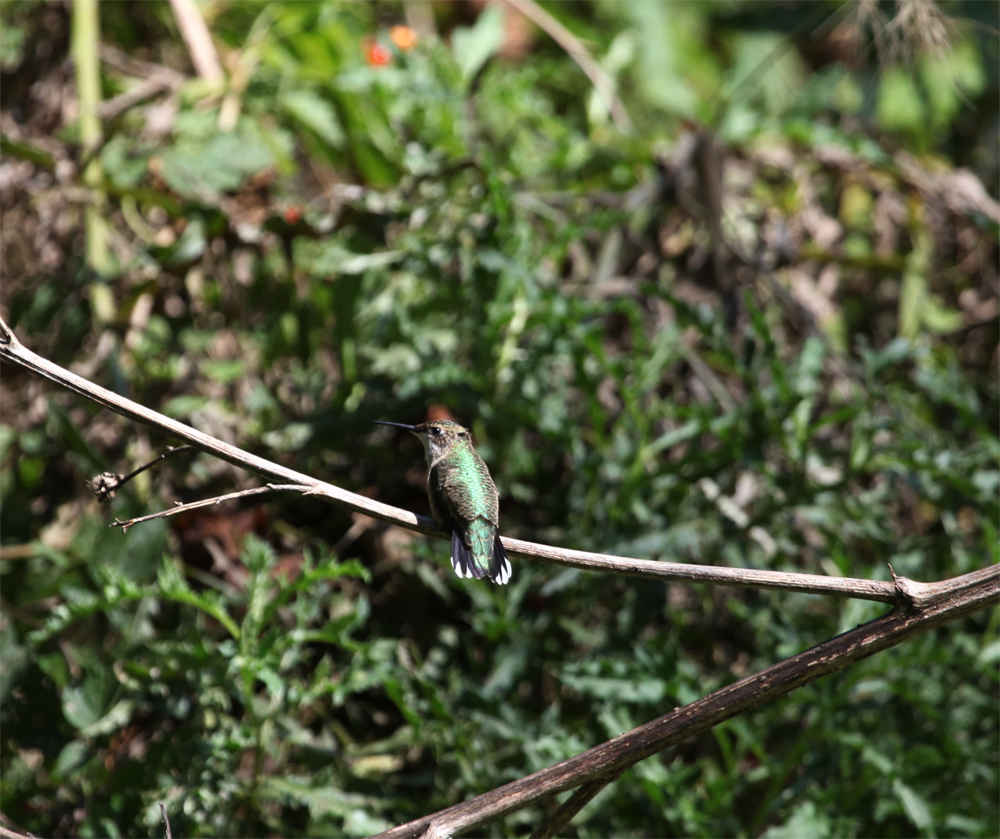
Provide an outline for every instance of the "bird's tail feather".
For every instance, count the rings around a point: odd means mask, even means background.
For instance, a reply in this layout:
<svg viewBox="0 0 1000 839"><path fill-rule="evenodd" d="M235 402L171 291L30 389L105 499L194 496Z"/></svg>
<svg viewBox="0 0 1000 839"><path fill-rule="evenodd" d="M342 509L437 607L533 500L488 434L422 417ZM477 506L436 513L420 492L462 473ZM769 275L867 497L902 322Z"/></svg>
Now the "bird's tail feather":
<svg viewBox="0 0 1000 839"><path fill-rule="evenodd" d="M498 532L495 537L493 554L489 572L490 579L495 583L502 585L507 583L511 577L512 569L506 550Z"/></svg>
<svg viewBox="0 0 1000 839"><path fill-rule="evenodd" d="M456 575L463 578L477 578L488 577L493 583L504 585L511 579L512 568L506 551L498 533L494 537L491 555L486 558L486 562L479 560L463 538L457 528L452 534L451 562Z"/></svg>
<svg viewBox="0 0 1000 839"><path fill-rule="evenodd" d="M453 530L452 537L451 562L456 575L463 578L482 578L487 572L478 566L470 549L466 544L458 530Z"/></svg>

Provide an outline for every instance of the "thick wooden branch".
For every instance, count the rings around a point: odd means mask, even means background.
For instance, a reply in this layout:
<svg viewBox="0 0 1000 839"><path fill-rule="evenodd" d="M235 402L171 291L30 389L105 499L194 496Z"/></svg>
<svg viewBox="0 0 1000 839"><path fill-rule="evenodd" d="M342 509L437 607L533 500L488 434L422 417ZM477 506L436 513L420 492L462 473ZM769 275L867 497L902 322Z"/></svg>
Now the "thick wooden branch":
<svg viewBox="0 0 1000 839"><path fill-rule="evenodd" d="M504 545L510 555L581 569L670 582L690 582L758 589L773 589L871 600L901 605L920 605L950 591L961 582L919 583L899 577L891 581L866 580L743 568L727 568L623 557L567 549L504 537ZM170 435L230 463L262 475L272 484L300 484L303 493L323 497L340 506L414 531L447 539L451 536L440 531L433 520L353 493L244 451L105 389L35 354L21 344L7 325L0 319L0 358L22 366L124 416ZM994 567L982 573L991 574L999 570Z"/></svg>
<svg viewBox="0 0 1000 839"><path fill-rule="evenodd" d="M897 610L730 685L574 757L462 803L378 834L378 839L413 839L420 836L451 836L475 829L545 798L581 786L579 800L602 787L602 781L663 750L858 661L939 626L1000 602L1000 574L975 572L975 580L968 583L969 574L956 579L966 581L958 591L940 599L921 610ZM575 795L563 806L576 807Z"/></svg>

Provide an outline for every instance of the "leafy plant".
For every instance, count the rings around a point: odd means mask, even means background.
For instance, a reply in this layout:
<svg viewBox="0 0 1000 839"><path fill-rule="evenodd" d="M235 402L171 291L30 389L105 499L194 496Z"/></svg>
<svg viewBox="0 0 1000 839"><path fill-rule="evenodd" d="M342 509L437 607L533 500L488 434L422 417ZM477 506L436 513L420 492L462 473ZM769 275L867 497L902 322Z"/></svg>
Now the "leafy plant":
<svg viewBox="0 0 1000 839"><path fill-rule="evenodd" d="M555 545L640 557L871 578L945 579L998 561L997 221L992 198L955 167L973 165L988 185L989 121L996 112L995 41L963 33L949 58L918 61L915 99L893 98L902 71L852 69L807 16L834 11L755 4L555 4L547 9L580 37L615 82L636 130L619 136L576 64L538 32L529 54L514 59L498 9L467 20L459 4L435 9L442 36L393 41L407 6L215 3L205 9L228 76L221 90L193 78L108 120L101 155L115 268L102 279L83 269L78 197L61 179L78 152L61 104L68 13L61 7L2 3L4 90L33 91L28 112L4 98L4 317L33 349L145 404L309 474L426 514L420 444L387 436L369 420L419 421L431 410L469 424L501 492L501 532ZM875 603L631 581L520 561L504 589L457 580L447 566L445 545L382 527L315 500L287 497L112 531L107 522L232 489L247 476L202 455L171 458L99 508L82 485L94 473L137 465L168 443L5 367L0 453L3 607L0 617L0 810L24 830L53 835L159 835L162 802L178 835L365 835L518 779L879 615ZM575 835L997 835L998 729L996 609L867 660L632 768L575 819ZM168 4L100 5L105 42L187 74ZM493 835L530 832L549 810L540 804L490 828ZM139 83L121 64L106 64L107 96ZM724 201L713 217L710 134L716 138ZM111 294L112 318L94 317L92 284ZM951 61L959 81L947 90L934 62Z"/></svg>

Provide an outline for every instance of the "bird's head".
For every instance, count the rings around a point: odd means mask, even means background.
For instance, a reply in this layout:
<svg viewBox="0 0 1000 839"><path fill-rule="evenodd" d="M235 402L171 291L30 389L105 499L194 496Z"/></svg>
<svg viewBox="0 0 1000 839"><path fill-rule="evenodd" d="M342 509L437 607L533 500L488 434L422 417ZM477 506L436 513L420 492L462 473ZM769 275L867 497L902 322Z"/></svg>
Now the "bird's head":
<svg viewBox="0 0 1000 839"><path fill-rule="evenodd" d="M454 422L447 420L437 420L414 425L382 421L376 421L377 424L389 425L406 429L419 438L423 444L429 464L446 455L456 447L471 442L470 432L464 427Z"/></svg>

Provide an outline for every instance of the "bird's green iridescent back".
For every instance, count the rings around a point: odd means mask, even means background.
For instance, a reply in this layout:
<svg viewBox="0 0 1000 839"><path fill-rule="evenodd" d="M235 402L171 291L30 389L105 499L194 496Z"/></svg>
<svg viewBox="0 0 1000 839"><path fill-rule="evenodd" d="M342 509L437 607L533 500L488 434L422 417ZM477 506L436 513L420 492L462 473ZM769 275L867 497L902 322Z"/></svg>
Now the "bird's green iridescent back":
<svg viewBox="0 0 1000 839"><path fill-rule="evenodd" d="M427 478L433 516L446 526L459 532L469 549L476 566L484 572L491 566L498 523L498 494L485 464L469 442L461 441L433 467Z"/></svg>
<svg viewBox="0 0 1000 839"><path fill-rule="evenodd" d="M498 495L486 465L470 443L462 441L455 445L452 451L434 466L430 480L433 489L439 489L451 516L464 521L482 517L496 526L498 522Z"/></svg>

